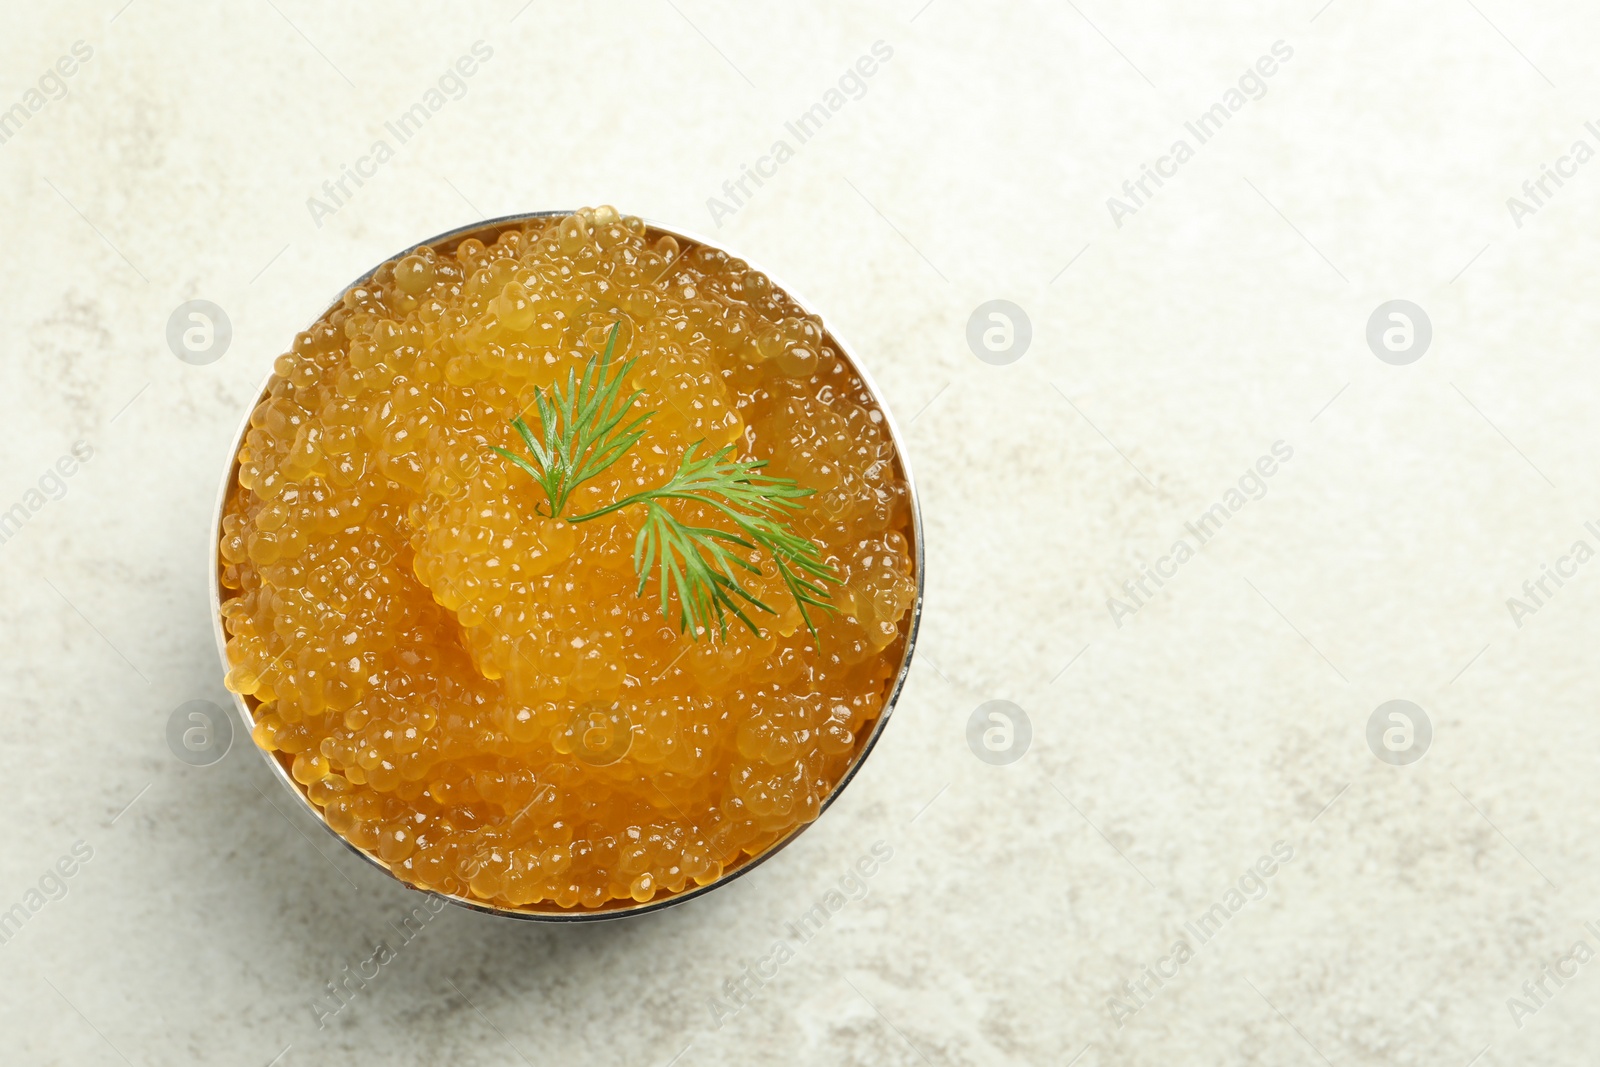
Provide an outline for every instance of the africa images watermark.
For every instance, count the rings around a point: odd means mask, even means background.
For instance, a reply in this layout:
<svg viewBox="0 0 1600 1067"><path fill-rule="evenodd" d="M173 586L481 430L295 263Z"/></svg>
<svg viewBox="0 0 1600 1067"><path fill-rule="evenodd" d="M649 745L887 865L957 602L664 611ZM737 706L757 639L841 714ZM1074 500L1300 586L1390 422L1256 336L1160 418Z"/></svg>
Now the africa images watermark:
<svg viewBox="0 0 1600 1067"><path fill-rule="evenodd" d="M1585 540L1580 538L1571 545L1567 553L1557 558L1553 565L1545 562L1537 576L1524 581L1520 598L1515 596L1507 598L1506 605L1513 622L1518 629L1523 627L1526 617L1538 613L1569 580L1577 576L1579 568L1595 557L1597 551ZM1591 520L1584 525L1585 532L1600 542L1600 526Z"/></svg>
<svg viewBox="0 0 1600 1067"><path fill-rule="evenodd" d="M377 941L370 956L356 963L353 969L348 962L343 964L340 975L324 984L325 993L312 999L311 1006L320 1030L354 1001L357 995L379 976L381 969L398 958L398 952L385 941ZM407 913L397 922L390 922L399 935L398 947L403 948L415 939L446 906L444 899L430 895L418 906Z"/></svg>
<svg viewBox="0 0 1600 1067"><path fill-rule="evenodd" d="M1237 487L1231 487L1194 521L1184 524L1195 543L1191 546L1188 538L1180 538L1173 544L1169 553L1158 558L1153 565L1141 564L1139 578L1125 580L1121 587L1128 597L1127 602L1114 596L1107 598L1107 608L1113 621L1120 630L1125 618L1133 616L1151 601L1166 582L1176 576L1180 566L1196 556L1200 550L1220 532L1227 521L1251 501L1264 498L1268 491L1268 480L1295 455L1292 447L1280 439L1272 444L1270 454L1261 456L1238 480ZM1146 582L1154 582L1155 590L1151 589Z"/></svg>
<svg viewBox="0 0 1600 1067"><path fill-rule="evenodd" d="M70 880L94 857L94 849L83 840L77 840L68 853L63 855L31 886L23 893L20 901L0 913L0 945L9 944L29 921L49 903L66 898L70 889Z"/></svg>
<svg viewBox="0 0 1600 1067"><path fill-rule="evenodd" d="M1124 982L1121 991L1126 1000L1113 996L1107 998L1106 1009L1119 1030L1135 1015L1152 1001L1167 981L1177 978L1185 964L1195 957L1202 948L1215 938L1231 919L1247 907L1265 898L1269 890L1268 882L1280 868L1293 860L1295 854L1292 846L1281 840L1271 845L1271 855L1261 855L1221 897L1196 920L1183 923L1187 936L1178 938L1164 956L1145 968L1133 980Z"/></svg>
<svg viewBox="0 0 1600 1067"><path fill-rule="evenodd" d="M1541 164L1540 175L1523 182L1521 189L1522 197L1512 196L1507 199L1507 207L1512 221L1517 229L1522 229L1526 219L1535 215L1565 186L1565 179L1575 178L1579 172L1578 168L1595 158L1596 150L1589 142L1580 138L1571 145L1569 152L1559 157L1552 163ZM1593 120L1585 123L1585 131L1600 144L1600 128Z"/></svg>
<svg viewBox="0 0 1600 1067"><path fill-rule="evenodd" d="M1521 989L1524 998L1508 997L1506 1003L1513 1022L1520 1031L1526 1024L1526 1019L1535 1015L1552 1001L1557 993L1578 975L1580 968L1595 957L1595 951L1585 940L1579 939L1565 954L1557 957L1553 962L1541 963L1539 976L1522 984ZM1590 935L1600 938L1600 927L1591 921L1585 921L1584 926ZM1555 989L1548 987L1553 981Z"/></svg>
<svg viewBox="0 0 1600 1067"><path fill-rule="evenodd" d="M830 919L851 901L865 899L869 889L868 881L895 855L892 846L881 840L872 844L869 853L861 855L841 878L796 919L786 924L787 938L780 938L752 965L746 965L738 976L724 980L721 997L714 995L706 998L714 1029L719 1029L751 1003L762 988L777 977L782 967L795 958L798 948L813 939Z"/></svg>
<svg viewBox="0 0 1600 1067"><path fill-rule="evenodd" d="M1179 137L1170 147L1168 153L1157 158L1154 163L1142 163L1139 177L1124 181L1122 188L1123 198L1113 195L1106 200L1111 220L1119 230L1127 218L1149 203L1167 179L1176 178L1180 167L1196 157L1198 147L1203 146L1221 132L1225 125L1251 101L1263 98L1268 92L1267 82L1294 56L1294 49L1281 39L1271 45L1269 54L1263 54L1221 95L1220 100L1191 121L1185 122L1184 128L1196 143L1192 146L1187 138Z"/></svg>
<svg viewBox="0 0 1600 1067"><path fill-rule="evenodd" d="M88 441L80 440L71 445L70 454L64 454L37 479L37 488L29 487L18 501L0 513L0 544L8 543L49 501L63 499L68 493L68 480L94 456L94 450Z"/></svg>
<svg viewBox="0 0 1600 1067"><path fill-rule="evenodd" d="M850 100L859 100L866 95L869 79L894 56L894 48L882 40L878 40L838 77L835 85L828 88L817 101L791 121L785 121L784 128L795 144L784 138L776 139L766 154L758 157L753 166L741 164L739 175L724 182L722 186L723 199L713 195L705 201L712 221L719 228L725 218L731 217L754 195L749 183L758 189L778 173L778 167L795 157L798 148L813 138L834 115L842 110Z"/></svg>
<svg viewBox="0 0 1600 1067"><path fill-rule="evenodd" d="M492 47L481 39L471 46L470 55L462 55L437 80L437 84L427 89L420 99L391 121L385 122L385 129L394 141L393 145L383 137L376 139L367 152L350 165L343 166L336 177L321 184L326 200L313 195L307 199L307 207L313 222L320 230L323 218L335 214L354 197L350 182L358 189L375 176L379 167L395 158L397 149L411 140L449 101L462 99L468 92L468 80L495 55Z"/></svg>
<svg viewBox="0 0 1600 1067"><path fill-rule="evenodd" d="M70 46L69 54L63 55L37 79L36 87L31 87L24 91L19 101L0 112L0 144L5 144L13 137L37 114L41 112L52 102L65 98L69 93L67 81L94 56L93 47L79 39Z"/></svg>

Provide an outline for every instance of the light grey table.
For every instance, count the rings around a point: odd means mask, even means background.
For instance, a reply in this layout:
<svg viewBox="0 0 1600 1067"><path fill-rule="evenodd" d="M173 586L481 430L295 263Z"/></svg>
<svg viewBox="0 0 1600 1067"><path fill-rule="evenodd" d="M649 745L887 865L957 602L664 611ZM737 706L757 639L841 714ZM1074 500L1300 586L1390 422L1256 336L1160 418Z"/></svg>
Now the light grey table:
<svg viewBox="0 0 1600 1067"><path fill-rule="evenodd" d="M394 10L265 0L218 6L110 1L12 11L0 40L0 188L5 198L0 583L6 653L0 664L0 1060L8 1064L1020 1064L1579 1064L1600 1041L1598 950L1596 648L1600 569L1573 545L1600 547L1595 438L1599 167L1595 67L1600 15L1586 5L1474 2L981 5L950 0L771 11L691 0L577 8L522 0ZM791 280L860 351L906 428L924 499L930 565L923 645L896 721L844 800L793 848L725 892L641 922L557 931L446 910L407 942L395 926L416 899L346 855L293 812L243 738L214 766L179 763L164 738L175 708L223 696L204 603L207 529L223 448L269 362L340 284L417 237L513 210L602 202L719 237ZM165 334L175 308L212 300L232 324L227 350L203 366L176 359ZM998 699L1022 709L1032 736L1020 758L1002 763L966 741L974 710ZM814 935L791 927L875 847L891 857ZM395 957L321 1029L314 999L381 942ZM971 316L992 299L1021 309L1006 322Z"/></svg>

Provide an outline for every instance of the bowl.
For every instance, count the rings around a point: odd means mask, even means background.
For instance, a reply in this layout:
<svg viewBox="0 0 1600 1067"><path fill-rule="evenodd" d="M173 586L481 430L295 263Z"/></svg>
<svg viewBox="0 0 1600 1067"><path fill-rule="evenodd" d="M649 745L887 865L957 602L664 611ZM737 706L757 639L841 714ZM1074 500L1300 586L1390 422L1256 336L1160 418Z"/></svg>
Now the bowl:
<svg viewBox="0 0 1600 1067"><path fill-rule="evenodd" d="M797 826L755 856L740 855L714 881L642 903L614 900L594 909L562 909L547 901L541 906L511 907L415 886L399 878L379 856L355 845L328 825L323 812L308 796L307 789L290 775L291 756L285 752L270 752L251 741L251 746L265 759L275 778L293 795L296 804L346 849L412 890L473 911L538 922L576 922L606 920L655 912L700 897L742 876L773 857L818 820L854 778L884 732L908 674L920 622L925 574L920 508L902 437L877 387L849 346L824 324L824 339L853 370L883 415L887 433L895 449L897 466L906 486L910 513L909 547L916 593L909 609L900 661L890 681L881 711L869 732L855 738L856 749L841 777L821 803L817 818ZM209 584L213 628L224 672L229 668L222 614L223 592L220 579L225 563L220 554L223 516L238 475L238 455L250 425L250 413L267 393L273 375L269 372L233 438L215 509L212 527ZM570 216L571 211L538 211L475 222L421 241L383 261L391 262L427 245L447 252L471 237L492 245L502 232L531 220ZM649 240L671 235L687 253L693 246L706 246L747 261L752 269L761 270L809 314L817 315L812 305L771 273L716 241L645 220ZM229 691L247 735L255 728L257 700ZM338 304L347 288L370 281L380 263L336 294L330 304L307 324L308 329Z"/></svg>

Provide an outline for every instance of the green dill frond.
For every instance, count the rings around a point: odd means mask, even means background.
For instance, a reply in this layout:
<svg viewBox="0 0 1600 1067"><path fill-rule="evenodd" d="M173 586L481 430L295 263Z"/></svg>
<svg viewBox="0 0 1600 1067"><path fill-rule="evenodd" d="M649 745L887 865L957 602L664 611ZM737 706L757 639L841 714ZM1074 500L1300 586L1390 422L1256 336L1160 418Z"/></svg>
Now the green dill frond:
<svg viewBox="0 0 1600 1067"><path fill-rule="evenodd" d="M576 525L637 504L645 507L645 519L636 537L634 562L642 598L651 575L657 576L662 614L696 639L714 630L725 638L729 616L760 633L748 610L777 614L741 584L739 572L760 575L761 569L742 553L761 552L771 559L815 643L819 637L809 609L835 610L824 583L838 584L840 579L814 542L793 532L788 523L814 492L791 479L764 475L765 461L731 459L731 444L710 455L698 455L703 440L686 449L676 473L663 486L635 493L589 513L565 519ZM621 384L635 363L631 359L613 372L610 365L620 322L611 328L603 355L590 358L580 377L570 369L566 382L534 395L542 437L520 415L510 421L527 449L526 457L495 445L493 450L529 475L544 490L552 518L560 517L573 491L611 466L640 440L651 411L623 423L642 391L619 400ZM664 504L671 499L701 504L728 520L733 530L687 524Z"/></svg>
<svg viewBox="0 0 1600 1067"><path fill-rule="evenodd" d="M677 596L679 629L693 632L714 627L724 636L730 614L754 632L760 632L744 609L747 605L772 615L775 610L749 593L739 582L733 567L757 574L760 568L732 552L729 545L766 553L795 601L815 642L818 635L808 607L834 610L824 583L840 581L814 542L793 532L786 519L804 508L801 501L815 492L789 479L764 475L765 461L731 460L732 445L707 456L697 456L699 441L684 452L678 471L663 486L631 495L611 505L569 521L583 522L634 504L646 504L646 518L636 538L635 565L640 578L640 596L652 570L658 575L664 616L672 620L669 597ZM661 503L672 499L697 502L730 519L735 532L686 524Z"/></svg>
<svg viewBox="0 0 1600 1067"><path fill-rule="evenodd" d="M551 509L549 517L559 517L573 491L611 466L643 437L643 425L654 413L648 411L624 425L623 420L642 393L638 391L619 401L621 385L636 361L630 360L612 372L611 361L621 321L611 327L603 355L589 359L580 377L570 368L566 382L535 393L535 402L543 437L536 437L521 414L510 421L527 448L528 459L495 445L493 450L529 474L544 491Z"/></svg>

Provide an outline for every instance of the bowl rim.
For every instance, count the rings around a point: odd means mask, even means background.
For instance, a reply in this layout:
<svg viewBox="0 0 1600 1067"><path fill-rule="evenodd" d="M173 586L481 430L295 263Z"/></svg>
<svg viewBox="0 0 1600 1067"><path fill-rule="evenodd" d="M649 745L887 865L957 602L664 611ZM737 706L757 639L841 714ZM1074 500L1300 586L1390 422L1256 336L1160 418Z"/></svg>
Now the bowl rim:
<svg viewBox="0 0 1600 1067"><path fill-rule="evenodd" d="M818 821L857 775L884 732L904 688L911 664L922 615L926 573L921 510L904 437L877 385L854 351L823 319L825 336L849 363L881 412L908 490L916 590L899 665L876 722L845 771L821 803L816 817L799 825L757 855L748 857L710 882L659 899L613 908L540 912L494 904L415 886L398 877L377 855L362 849L334 830L279 758L256 745L251 735L256 721L243 695L227 690L246 733L245 743L265 760L280 783L294 796L300 807L340 844L406 889L470 911L534 922L598 922L648 914L684 904L740 878L783 850ZM220 576L225 564L220 555L222 521L238 468L238 454L250 427L250 417L268 389L275 374L270 368L231 441L212 519L208 583L213 631L224 674L231 669L226 652L227 636L221 617L222 595ZM499 216L470 223L422 240L378 262L341 290L307 326L314 325L336 307L348 290L369 280L384 263L395 261L423 247L464 240L479 233L536 219L563 218L576 213L571 210L543 210ZM725 252L761 271L809 314L821 318L813 303L778 278L721 242L641 216L649 234L662 235Z"/></svg>

